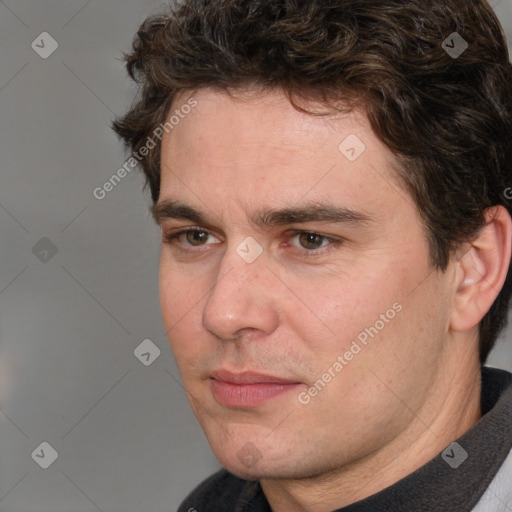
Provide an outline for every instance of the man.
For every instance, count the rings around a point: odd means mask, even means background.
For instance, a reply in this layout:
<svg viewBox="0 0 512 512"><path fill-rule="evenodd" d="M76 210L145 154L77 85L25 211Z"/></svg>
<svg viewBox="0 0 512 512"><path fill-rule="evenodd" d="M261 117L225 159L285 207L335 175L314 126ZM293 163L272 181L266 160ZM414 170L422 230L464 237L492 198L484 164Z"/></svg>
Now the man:
<svg viewBox="0 0 512 512"><path fill-rule="evenodd" d="M113 126L140 161L151 191L153 216L162 229L160 292L163 319L189 401L223 469L199 485L184 501L179 511L485 511L512 510L512 374L483 366L506 320L512 283L510 272L512 226L509 188L512 184L512 72L503 33L490 7L482 0L313 0L307 3L290 0L189 0L166 14L145 20L126 63L131 77L143 85L138 103Z"/></svg>

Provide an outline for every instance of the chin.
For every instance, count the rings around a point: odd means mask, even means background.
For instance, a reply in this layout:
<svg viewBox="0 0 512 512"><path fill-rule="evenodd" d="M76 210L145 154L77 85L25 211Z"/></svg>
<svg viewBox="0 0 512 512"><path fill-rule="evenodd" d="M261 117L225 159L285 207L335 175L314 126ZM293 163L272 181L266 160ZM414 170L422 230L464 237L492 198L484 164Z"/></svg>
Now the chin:
<svg viewBox="0 0 512 512"><path fill-rule="evenodd" d="M274 479L287 478L295 478L299 477L296 462L282 453L271 452L271 448L258 449L252 442L248 441L240 448L236 450L234 442L229 445L216 448L211 447L214 454L221 466L237 477L248 480Z"/></svg>
<svg viewBox="0 0 512 512"><path fill-rule="evenodd" d="M274 467L268 465L260 467L248 468L239 464L220 464L227 470L234 475L245 480L256 481L260 481L265 479L272 480L304 480L317 477L322 475L322 471L311 468L298 468L295 463L290 462L284 467L282 463Z"/></svg>
<svg viewBox="0 0 512 512"><path fill-rule="evenodd" d="M296 478L295 472L291 470L285 470L266 466L264 467L247 467L237 461L235 462L231 461L231 463L227 463L221 464L224 468L234 475L245 480L255 481L259 481L263 479L279 479Z"/></svg>
<svg viewBox="0 0 512 512"><path fill-rule="evenodd" d="M206 436L211 450L221 466L238 477L249 480L259 480L265 478L301 478L302 473L309 476L311 470L307 453L300 454L301 443L292 442L295 436L293 431L281 432L279 436L272 435L272 428L256 424L249 424L226 422L222 427L220 421L212 421L211 416L202 418L201 426Z"/></svg>

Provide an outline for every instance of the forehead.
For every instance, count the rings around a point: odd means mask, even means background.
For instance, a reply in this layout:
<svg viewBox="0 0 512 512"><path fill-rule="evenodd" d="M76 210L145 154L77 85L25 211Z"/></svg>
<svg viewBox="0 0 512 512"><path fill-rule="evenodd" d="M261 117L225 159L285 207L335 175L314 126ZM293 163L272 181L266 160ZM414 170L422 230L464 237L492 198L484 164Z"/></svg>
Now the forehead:
<svg viewBox="0 0 512 512"><path fill-rule="evenodd" d="M201 89L192 93L182 93L176 97L169 114L175 113L192 98L198 103L186 115L182 115L177 125L163 137L161 159L161 200L169 196L183 198L199 207L201 201L220 207L227 207L230 201L244 201L246 206L260 207L262 203L288 205L305 200L330 200L349 208L359 206L362 200L372 210L387 208L398 200L412 201L400 186L393 167L397 163L387 148L374 134L364 113L360 110L324 116L317 116L297 111L280 89L264 93L252 92L231 96L221 90ZM326 107L311 103L306 106L309 110L326 112Z"/></svg>
<svg viewBox="0 0 512 512"><path fill-rule="evenodd" d="M336 140L344 134L357 133L373 145L379 145L382 150L387 149L375 137L372 133L365 115L361 110L355 110L349 114L328 112L325 106L311 101L303 104L305 108L329 115L314 115L298 111L281 89L266 91L251 89L236 90L230 95L226 92L210 88L203 88L191 94L197 104L188 114L183 116L179 123L171 132L164 134L164 147L166 138L170 145L178 146L191 136L202 146L195 149L201 153L207 151L209 156L222 151L234 154L237 148L242 147L247 150L256 145L264 146L270 150L260 155L262 158L280 150L289 158L291 150L299 150L302 154L324 148L325 155L340 156ZM177 112L189 101L191 93L182 92L175 99L169 113Z"/></svg>

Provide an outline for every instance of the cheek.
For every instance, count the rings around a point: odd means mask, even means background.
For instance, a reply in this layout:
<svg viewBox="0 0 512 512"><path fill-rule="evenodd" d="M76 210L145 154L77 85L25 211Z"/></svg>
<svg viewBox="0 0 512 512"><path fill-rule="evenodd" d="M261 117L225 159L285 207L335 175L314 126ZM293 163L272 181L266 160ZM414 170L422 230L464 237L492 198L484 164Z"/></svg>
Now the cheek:
<svg viewBox="0 0 512 512"><path fill-rule="evenodd" d="M180 303L178 300L178 294L176 291L175 283L168 273L164 273L161 266L159 281L159 294L161 313L166 332L169 336L169 331L172 329L178 318Z"/></svg>
<svg viewBox="0 0 512 512"><path fill-rule="evenodd" d="M159 293L161 312L164 327L173 352L178 362L183 357L188 358L191 351L199 344L190 342L194 339L199 340L199 334L198 330L201 325L201 314L200 310L202 302L198 301L202 295L197 291L197 286L190 282L184 274L175 270L166 261L161 261L159 275Z"/></svg>
<svg viewBox="0 0 512 512"><path fill-rule="evenodd" d="M192 311L194 307L199 307L198 301L200 300L201 296L202 285L196 276L184 271L170 261L164 254L165 248L162 248L163 253L161 257L159 271L159 294L162 317L166 326L167 331L182 318L186 321L186 313Z"/></svg>
<svg viewBox="0 0 512 512"><path fill-rule="evenodd" d="M347 376L369 365L376 365L392 363L393 355L414 332L410 329L404 330L404 317L410 322L416 320L409 304L411 300L407 295L412 287L410 283L413 279L411 270L391 263L355 272L348 272L341 270L316 288L315 294L304 295L307 288L298 289L297 295L306 297L309 311L299 317L292 308L288 308L289 320L307 344L307 351L315 365L316 373L324 373L336 362L338 357L347 354L347 367L341 371ZM337 382L344 381L343 377L338 377Z"/></svg>
<svg viewBox="0 0 512 512"><path fill-rule="evenodd" d="M314 314L300 320L309 326L308 330L313 329L313 324L327 334L328 338L335 336L342 340L354 336L361 330L375 323L379 318L379 314L384 314L401 298L400 287L386 273L382 275L355 273L347 275L342 272L317 288L315 294L306 295L306 290L298 291L297 296L306 297L305 303ZM291 309L289 314L294 315Z"/></svg>

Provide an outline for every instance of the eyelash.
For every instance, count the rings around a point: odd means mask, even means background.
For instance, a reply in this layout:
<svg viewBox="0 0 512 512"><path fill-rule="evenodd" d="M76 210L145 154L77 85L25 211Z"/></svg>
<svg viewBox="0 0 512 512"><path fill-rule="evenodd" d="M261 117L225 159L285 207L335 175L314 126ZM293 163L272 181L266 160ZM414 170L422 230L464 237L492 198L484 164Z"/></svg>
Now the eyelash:
<svg viewBox="0 0 512 512"><path fill-rule="evenodd" d="M333 249L341 243L341 240L335 239L313 231L297 230L292 232L291 237L303 234L315 235L323 240L330 242L329 245L324 246L317 249L304 249L301 251L303 257L317 257L323 255L324 253ZM192 232L197 232L211 234L206 229L192 228L187 228L166 234L163 234L163 243L170 245L176 245L176 242L179 236ZM187 249L180 248L180 250L187 251L201 251L203 246L192 246L186 245Z"/></svg>

